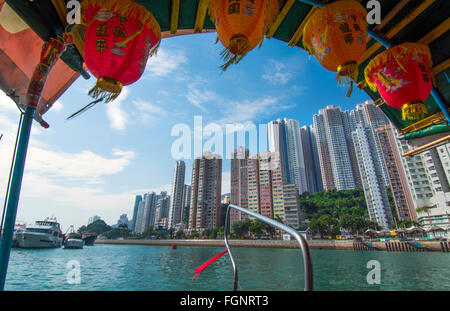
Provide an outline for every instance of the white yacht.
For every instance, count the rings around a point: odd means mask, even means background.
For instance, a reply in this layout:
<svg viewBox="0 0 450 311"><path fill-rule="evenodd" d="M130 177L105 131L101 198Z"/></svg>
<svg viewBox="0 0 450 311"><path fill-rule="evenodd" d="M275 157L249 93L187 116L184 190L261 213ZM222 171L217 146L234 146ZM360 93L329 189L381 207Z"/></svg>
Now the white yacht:
<svg viewBox="0 0 450 311"><path fill-rule="evenodd" d="M15 236L17 243L17 247L24 248L57 248L61 247L63 240L63 235L61 230L60 225L55 218L47 218L43 221L36 221L34 225L28 226L22 231L17 231Z"/></svg>
<svg viewBox="0 0 450 311"><path fill-rule="evenodd" d="M13 237L13 241L12 246L13 248L18 246L18 244L16 234L18 232L23 232L26 228L26 224L16 223L14 229Z"/></svg>

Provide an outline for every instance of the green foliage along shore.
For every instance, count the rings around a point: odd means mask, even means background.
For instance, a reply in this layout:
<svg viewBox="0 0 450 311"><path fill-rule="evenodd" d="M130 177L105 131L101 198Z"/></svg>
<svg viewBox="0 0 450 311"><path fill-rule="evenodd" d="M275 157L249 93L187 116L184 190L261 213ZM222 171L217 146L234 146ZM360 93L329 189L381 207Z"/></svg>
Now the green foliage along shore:
<svg viewBox="0 0 450 311"><path fill-rule="evenodd" d="M380 228L377 223L370 221L363 190L359 188L349 190L343 190L339 191L335 190L319 192L311 195L307 192L303 193L300 197L300 205L306 219L311 220L308 226L314 233L322 235L321 237L341 235L341 228L350 231L354 234L361 234L369 228L379 230Z"/></svg>

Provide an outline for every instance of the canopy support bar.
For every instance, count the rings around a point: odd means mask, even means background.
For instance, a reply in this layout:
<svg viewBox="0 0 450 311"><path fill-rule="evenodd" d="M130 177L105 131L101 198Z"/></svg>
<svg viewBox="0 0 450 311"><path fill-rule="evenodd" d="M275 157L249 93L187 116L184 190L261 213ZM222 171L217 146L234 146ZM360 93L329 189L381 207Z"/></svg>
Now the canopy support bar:
<svg viewBox="0 0 450 311"><path fill-rule="evenodd" d="M14 229L20 193L25 164L26 157L35 110L34 108L27 106L24 114L22 123L20 126L20 134L14 164L8 197L4 199L7 200L5 220L0 243L0 291L4 290L11 248L12 246Z"/></svg>

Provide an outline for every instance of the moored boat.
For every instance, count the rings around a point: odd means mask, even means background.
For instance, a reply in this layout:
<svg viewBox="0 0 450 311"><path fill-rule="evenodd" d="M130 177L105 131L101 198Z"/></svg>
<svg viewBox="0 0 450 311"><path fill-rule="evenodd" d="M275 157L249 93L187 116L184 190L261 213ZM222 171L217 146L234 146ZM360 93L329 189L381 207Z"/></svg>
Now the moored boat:
<svg viewBox="0 0 450 311"><path fill-rule="evenodd" d="M16 242L16 246L20 248L57 248L61 247L63 240L63 235L61 230L60 225L55 218L47 218L43 221L36 221L34 225L28 226L23 230L16 231L15 236Z"/></svg>
<svg viewBox="0 0 450 311"><path fill-rule="evenodd" d="M86 233L82 235L82 238L85 244L85 245L90 246L94 245L95 240L96 240L98 235L95 233Z"/></svg>
<svg viewBox="0 0 450 311"><path fill-rule="evenodd" d="M24 224L16 224L14 228L13 239L12 247L14 248L18 247L18 242L16 234L18 232L22 232L26 229L26 225Z"/></svg>
<svg viewBox="0 0 450 311"><path fill-rule="evenodd" d="M84 242L80 233L75 232L75 231L72 225L68 230L72 232L66 233L64 241L64 248L67 249L81 249L83 248Z"/></svg>

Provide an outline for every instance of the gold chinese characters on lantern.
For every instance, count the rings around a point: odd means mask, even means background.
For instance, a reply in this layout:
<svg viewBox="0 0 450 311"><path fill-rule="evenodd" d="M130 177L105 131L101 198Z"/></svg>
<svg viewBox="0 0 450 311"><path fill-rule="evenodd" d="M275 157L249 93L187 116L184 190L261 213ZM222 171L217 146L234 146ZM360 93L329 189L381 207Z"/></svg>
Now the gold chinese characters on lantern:
<svg viewBox="0 0 450 311"><path fill-rule="evenodd" d="M353 82L357 80L358 70L358 64L365 54L366 48L366 35L367 27L366 16L367 12L359 3L353 0L340 0L327 5L313 13L306 23L303 34L303 45L311 54L315 55L320 64L328 70L337 72L337 79L340 85L350 84L349 96L352 90Z"/></svg>

